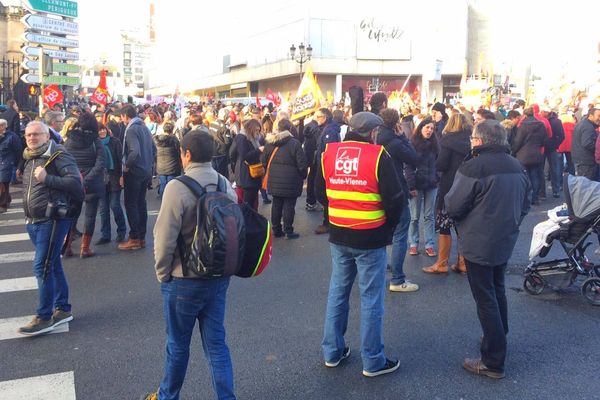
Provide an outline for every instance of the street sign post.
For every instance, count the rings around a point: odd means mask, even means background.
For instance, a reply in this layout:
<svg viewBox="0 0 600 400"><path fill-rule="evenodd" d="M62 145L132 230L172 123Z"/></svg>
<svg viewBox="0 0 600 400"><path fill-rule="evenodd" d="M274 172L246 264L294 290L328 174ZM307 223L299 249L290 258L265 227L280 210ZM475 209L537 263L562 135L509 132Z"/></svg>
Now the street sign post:
<svg viewBox="0 0 600 400"><path fill-rule="evenodd" d="M26 4L25 2L26 7L34 11L59 15L72 18L76 18L78 15L78 9L76 1L63 0L27 0Z"/></svg>
<svg viewBox="0 0 600 400"><path fill-rule="evenodd" d="M58 47L69 48L79 48L79 41L74 39L69 39L61 37L44 35L30 32L28 32L23 35L23 40L32 43L36 43L49 45Z"/></svg>
<svg viewBox="0 0 600 400"><path fill-rule="evenodd" d="M80 69L79 65L73 64L57 63L53 63L52 68L53 72L66 73L79 73ZM21 63L21 66L25 69L30 70L35 70L39 69L39 61L35 60L26 60Z"/></svg>
<svg viewBox="0 0 600 400"><path fill-rule="evenodd" d="M43 84L51 84L71 86L77 86L81 84L81 81L79 77L69 76L63 76L52 75L48 76L45 76L43 80ZM39 74L25 74L21 76L21 81L32 84L39 84L40 82Z"/></svg>
<svg viewBox="0 0 600 400"><path fill-rule="evenodd" d="M75 52L64 51L60 50L56 50L44 49L44 53L52 57L57 59L68 60L79 60L79 54ZM21 48L21 52L27 56L39 57L40 53L40 47L25 46Z"/></svg>
<svg viewBox="0 0 600 400"><path fill-rule="evenodd" d="M28 14L21 19L21 21L26 27L36 31L53 33L56 34L76 36L78 35L78 23L58 19L50 18L34 14Z"/></svg>

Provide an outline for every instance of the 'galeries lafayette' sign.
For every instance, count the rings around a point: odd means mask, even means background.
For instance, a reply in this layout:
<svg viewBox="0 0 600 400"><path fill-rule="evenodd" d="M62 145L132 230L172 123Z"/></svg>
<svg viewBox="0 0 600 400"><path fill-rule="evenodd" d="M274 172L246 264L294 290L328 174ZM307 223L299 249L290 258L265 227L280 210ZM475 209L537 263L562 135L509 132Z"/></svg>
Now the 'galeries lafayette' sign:
<svg viewBox="0 0 600 400"><path fill-rule="evenodd" d="M357 27L356 37L357 55L357 59L396 60L411 60L411 42L407 34L403 28L394 24L388 24L374 18L366 18L361 20Z"/></svg>

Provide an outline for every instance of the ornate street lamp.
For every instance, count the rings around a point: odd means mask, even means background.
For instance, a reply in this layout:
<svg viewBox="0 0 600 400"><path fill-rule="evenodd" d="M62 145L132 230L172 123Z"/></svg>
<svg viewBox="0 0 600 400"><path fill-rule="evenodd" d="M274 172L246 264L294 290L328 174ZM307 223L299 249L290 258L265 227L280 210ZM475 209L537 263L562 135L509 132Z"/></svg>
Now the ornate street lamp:
<svg viewBox="0 0 600 400"><path fill-rule="evenodd" d="M298 53L296 56L296 48L293 43L289 50L291 59L296 61L300 66L300 79L302 79L303 64L310 60L312 57L312 48L310 44L308 44L308 47L305 47L302 41L298 47Z"/></svg>

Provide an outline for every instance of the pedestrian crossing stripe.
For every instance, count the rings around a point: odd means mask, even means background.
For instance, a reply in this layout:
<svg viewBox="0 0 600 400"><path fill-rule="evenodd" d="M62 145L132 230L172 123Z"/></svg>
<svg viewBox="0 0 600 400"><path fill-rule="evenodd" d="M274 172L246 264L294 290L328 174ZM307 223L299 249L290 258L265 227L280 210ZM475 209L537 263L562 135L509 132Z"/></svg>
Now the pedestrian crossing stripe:
<svg viewBox="0 0 600 400"><path fill-rule="evenodd" d="M0 280L0 293L6 293L10 292L30 290L34 290L38 288L37 279L34 277L24 277L22 278L17 278Z"/></svg>
<svg viewBox="0 0 600 400"><path fill-rule="evenodd" d="M34 260L35 252L31 251L32 252L26 252L10 253L4 254L0 256L0 264L5 264L23 262L29 262Z"/></svg>
<svg viewBox="0 0 600 400"><path fill-rule="evenodd" d="M0 214L0 215L15 214L20 213L24 213L24 210L21 208L17 209L10 209L2 214Z"/></svg>
<svg viewBox="0 0 600 400"><path fill-rule="evenodd" d="M0 227L17 226L25 225L26 223L25 219L24 218L22 219L4 220L0 220Z"/></svg>
<svg viewBox="0 0 600 400"><path fill-rule="evenodd" d="M12 199L10 204L21 204L23 203L23 199L21 198L17 199Z"/></svg>
<svg viewBox="0 0 600 400"><path fill-rule="evenodd" d="M19 328L28 324L33 319L34 315L0 319L0 341L18 338L27 338L27 336L18 333ZM64 323L59 325L47 334L65 333L69 331L69 323ZM13 399L12 397L4 397L2 389L0 387L0 398ZM46 399L46 397L39 397L40 398ZM38 397L31 397L37 399Z"/></svg>
<svg viewBox="0 0 600 400"><path fill-rule="evenodd" d="M76 400L74 377L74 371L58 373L0 382L0 391L3 399L18 400L36 400L40 399L51 400Z"/></svg>
<svg viewBox="0 0 600 400"><path fill-rule="evenodd" d="M10 234L0 235L0 243L14 242L18 241L22 241L29 240L29 235L26 233L21 233L17 234Z"/></svg>

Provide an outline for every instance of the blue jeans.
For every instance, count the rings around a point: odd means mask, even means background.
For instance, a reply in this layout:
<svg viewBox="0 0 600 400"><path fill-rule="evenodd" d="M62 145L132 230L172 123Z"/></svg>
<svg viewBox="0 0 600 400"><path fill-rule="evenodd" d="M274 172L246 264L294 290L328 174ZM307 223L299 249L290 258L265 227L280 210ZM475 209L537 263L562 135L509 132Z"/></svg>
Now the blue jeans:
<svg viewBox="0 0 600 400"><path fill-rule="evenodd" d="M546 156L549 166L549 171L551 180L552 190L553 194L557 194L561 191L562 187L562 174L563 170L562 153L554 152L547 153Z"/></svg>
<svg viewBox="0 0 600 400"><path fill-rule="evenodd" d="M44 281L44 267L48 251L50 247L50 242L53 225L53 221L49 221L32 224L27 223L26 228L31 241L35 247L35 254L33 264L33 271L37 279L39 299L39 304L36 312L37 316L44 320L49 320L52 316L55 307L56 308L69 312L72 306L68 303L69 291L68 286L62 266L60 253L65 237L70 229L72 221L71 219L65 219L63 220L56 220L55 236L52 245L52 258L47 277Z"/></svg>
<svg viewBox="0 0 600 400"><path fill-rule="evenodd" d="M179 395L186 373L189 357L190 343L194 327L198 320L204 353L209 362L212 375L212 383L218 399L235 399L232 364L228 347L225 340L224 318L225 314L227 289L229 285L229 278L214 279L210 280L173 278L170 282L162 283L161 288L167 336L165 366L165 372L159 388L159 399L164 400L179 399Z"/></svg>
<svg viewBox="0 0 600 400"><path fill-rule="evenodd" d="M419 241L419 221L421 214L421 208L423 208L423 214L424 225L423 229L425 237L425 248L434 247L435 243L435 204L437 192L437 188L427 190L417 190L417 197L412 197L409 202L411 218L409 232L409 242L411 247L418 247Z"/></svg>
<svg viewBox="0 0 600 400"><path fill-rule="evenodd" d="M159 180L159 184L158 193L160 199L162 200L162 197L167 183L177 177L174 175L160 175L158 176Z"/></svg>
<svg viewBox="0 0 600 400"><path fill-rule="evenodd" d="M540 167L539 165L531 165L525 167L527 173L531 184L532 190L532 203L537 203L539 195L540 183L539 175Z"/></svg>
<svg viewBox="0 0 600 400"><path fill-rule="evenodd" d="M147 225L147 210L146 193L148 185L151 179L137 176L128 173L124 173L124 205L130 230L129 235L130 239L145 240Z"/></svg>
<svg viewBox="0 0 600 400"><path fill-rule="evenodd" d="M332 271L327 304L322 348L326 362L337 362L341 357L346 345L344 337L348 325L349 305L349 298L356 275L358 274L361 305L361 354L364 371L374 372L383 367L386 362L384 351L383 334L384 298L387 257L385 247L370 250L358 249L330 243L332 262Z"/></svg>
<svg viewBox="0 0 600 400"><path fill-rule="evenodd" d="M407 238L408 240L408 232L411 219L410 207L407 205L404 209L400 220L394 231L392 243L392 254L391 259L392 273L391 284L396 285L404 284L406 276L403 270L403 265L408 245Z"/></svg>
<svg viewBox="0 0 600 400"><path fill-rule="evenodd" d="M109 187L107 185L107 189L104 195L100 197L99 206L99 212L101 220L101 238L111 240L111 232L110 211L112 211L117 228L117 234L124 237L126 233L125 217L121 205L120 198L121 190L113 191L108 191Z"/></svg>

